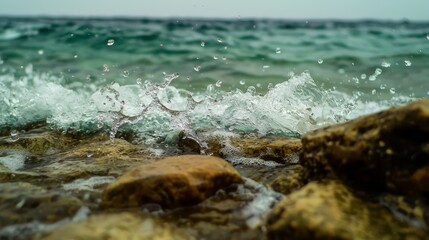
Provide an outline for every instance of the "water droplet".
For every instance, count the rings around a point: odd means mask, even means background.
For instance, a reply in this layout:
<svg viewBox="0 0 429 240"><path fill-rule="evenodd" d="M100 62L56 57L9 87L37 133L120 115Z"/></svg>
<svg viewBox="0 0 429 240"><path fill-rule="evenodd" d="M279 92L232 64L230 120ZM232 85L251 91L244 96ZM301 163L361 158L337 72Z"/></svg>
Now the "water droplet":
<svg viewBox="0 0 429 240"><path fill-rule="evenodd" d="M427 34L426 38L429 40L429 34Z"/></svg>
<svg viewBox="0 0 429 240"><path fill-rule="evenodd" d="M376 75L371 75L371 77L370 75L368 79L371 81L375 81L376 79Z"/></svg>
<svg viewBox="0 0 429 240"><path fill-rule="evenodd" d="M141 78L137 78L136 81L136 82L138 85L142 85L142 79Z"/></svg>
<svg viewBox="0 0 429 240"><path fill-rule="evenodd" d="M223 39L219 38L218 37L217 42L222 43L223 43Z"/></svg>
<svg viewBox="0 0 429 240"><path fill-rule="evenodd" d="M281 48L276 48L275 52L277 53L275 54L280 54L281 52Z"/></svg>
<svg viewBox="0 0 429 240"><path fill-rule="evenodd" d="M246 81L245 83L245 80L240 80L239 84L240 82L240 85L245 85Z"/></svg>
<svg viewBox="0 0 429 240"><path fill-rule="evenodd" d="M39 51L38 49L38 54L41 55L45 54L44 53L44 50L40 49Z"/></svg>
<svg viewBox="0 0 429 240"><path fill-rule="evenodd" d="M384 90L385 88L386 90L386 84L381 84L380 87L380 89Z"/></svg>
<svg viewBox="0 0 429 240"><path fill-rule="evenodd" d="M323 63L323 59L318 59L318 64L322 64Z"/></svg>
<svg viewBox="0 0 429 240"><path fill-rule="evenodd" d="M213 56L213 57L214 60L218 60L220 58L217 56Z"/></svg>
<svg viewBox="0 0 429 240"><path fill-rule="evenodd" d="M395 94L396 93L396 89L394 88L390 88L390 90L389 90L391 94Z"/></svg>
<svg viewBox="0 0 429 240"><path fill-rule="evenodd" d="M13 142L15 142L19 140L19 132L16 130L11 130L10 135L10 140Z"/></svg>
<svg viewBox="0 0 429 240"><path fill-rule="evenodd" d="M125 70L125 72L124 70L122 76L124 77L128 77L129 76L129 72Z"/></svg>
<svg viewBox="0 0 429 240"><path fill-rule="evenodd" d="M74 55L74 58L78 58L78 55Z"/></svg>
<svg viewBox="0 0 429 240"><path fill-rule="evenodd" d="M357 77L353 77L353 81L357 84L359 84L359 79Z"/></svg>
<svg viewBox="0 0 429 240"><path fill-rule="evenodd" d="M103 72L109 72L110 70L108 65L107 64L103 64Z"/></svg>
<svg viewBox="0 0 429 240"><path fill-rule="evenodd" d="M216 85L215 83L216 87L221 87L222 83L222 81L221 80L217 80Z"/></svg>
<svg viewBox="0 0 429 240"><path fill-rule="evenodd" d="M361 79L366 79L367 75L365 74L361 74Z"/></svg>
<svg viewBox="0 0 429 240"><path fill-rule="evenodd" d="M256 88L253 86L249 86L247 89L247 93L250 93L252 95L256 94Z"/></svg>
<svg viewBox="0 0 429 240"><path fill-rule="evenodd" d="M412 65L411 61L410 60L405 60L404 62L406 67L407 66L408 67Z"/></svg>
<svg viewBox="0 0 429 240"><path fill-rule="evenodd" d="M375 90L377 89L373 89L371 93L374 95L374 93L375 95L377 91Z"/></svg>
<svg viewBox="0 0 429 240"><path fill-rule="evenodd" d="M383 61L381 64L382 67L389 68L391 65L392 64L386 61Z"/></svg>
<svg viewBox="0 0 429 240"><path fill-rule="evenodd" d="M201 43L201 47L205 47L205 42L203 40Z"/></svg>
<svg viewBox="0 0 429 240"><path fill-rule="evenodd" d="M107 45L110 46L114 45L115 41L114 39L110 39L108 40L107 41Z"/></svg>
<svg viewBox="0 0 429 240"><path fill-rule="evenodd" d="M97 128L101 129L102 127L103 129L104 123L100 121L99 121L97 124Z"/></svg>
<svg viewBox="0 0 429 240"><path fill-rule="evenodd" d="M270 68L270 66L269 65L265 65L261 68L266 69Z"/></svg>
<svg viewBox="0 0 429 240"><path fill-rule="evenodd" d="M259 83L258 83L255 85L259 88L261 88L261 84Z"/></svg>
<svg viewBox="0 0 429 240"><path fill-rule="evenodd" d="M199 72L201 68L201 66L194 66L193 70L194 68L194 71Z"/></svg>
<svg viewBox="0 0 429 240"><path fill-rule="evenodd" d="M374 73L376 74L374 75L380 75L382 73L382 69L378 68L377 68Z"/></svg>
<svg viewBox="0 0 429 240"><path fill-rule="evenodd" d="M225 61L228 59L226 57L222 57L222 60Z"/></svg>
<svg viewBox="0 0 429 240"><path fill-rule="evenodd" d="M338 73L341 74L345 74L345 70L341 68L339 70L338 68Z"/></svg>
<svg viewBox="0 0 429 240"><path fill-rule="evenodd" d="M223 48L226 50L229 48L226 46Z"/></svg>

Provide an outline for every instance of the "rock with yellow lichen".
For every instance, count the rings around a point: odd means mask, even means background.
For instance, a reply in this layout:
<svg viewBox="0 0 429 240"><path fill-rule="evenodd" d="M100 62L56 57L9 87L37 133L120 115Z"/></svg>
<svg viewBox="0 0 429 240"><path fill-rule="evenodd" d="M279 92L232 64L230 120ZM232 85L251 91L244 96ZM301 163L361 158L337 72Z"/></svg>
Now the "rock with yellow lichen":
<svg viewBox="0 0 429 240"><path fill-rule="evenodd" d="M308 179L319 179L328 176L336 176L352 186L374 190L386 190L397 193L418 196L429 195L429 100L421 100L402 106L396 107L374 114L366 116L341 124L314 131L305 135L302 140L303 146L300 162L306 169Z"/></svg>

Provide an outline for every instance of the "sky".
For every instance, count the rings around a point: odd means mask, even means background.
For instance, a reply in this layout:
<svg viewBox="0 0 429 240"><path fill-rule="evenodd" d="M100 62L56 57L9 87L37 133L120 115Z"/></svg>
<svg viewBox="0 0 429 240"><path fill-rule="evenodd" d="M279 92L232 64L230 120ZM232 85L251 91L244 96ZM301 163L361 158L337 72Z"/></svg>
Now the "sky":
<svg viewBox="0 0 429 240"><path fill-rule="evenodd" d="M264 18L299 19L373 19L396 20L429 20L429 0L292 0L185 0L79 0L0 0L0 15L39 16L99 16L146 17L195 17L218 18Z"/></svg>

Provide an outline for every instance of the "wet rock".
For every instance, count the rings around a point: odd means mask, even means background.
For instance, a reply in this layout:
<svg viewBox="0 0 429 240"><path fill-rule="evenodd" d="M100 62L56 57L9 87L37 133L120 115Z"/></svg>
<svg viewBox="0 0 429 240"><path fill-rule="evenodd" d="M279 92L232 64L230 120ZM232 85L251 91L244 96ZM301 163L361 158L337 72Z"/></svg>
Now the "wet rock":
<svg viewBox="0 0 429 240"><path fill-rule="evenodd" d="M49 191L43 188L28 183L20 182L16 182L12 183L0 183L0 227L13 224L30 222L31 221L37 221L50 223L58 221L64 218L73 216L78 210L82 206L82 202L76 198L63 195L61 193L53 191Z"/></svg>
<svg viewBox="0 0 429 240"><path fill-rule="evenodd" d="M362 200L353 193L346 187L337 181L331 181L321 182L311 182L302 189L291 194L276 205L268 215L266 223L267 232L269 239L285 239L285 235L289 239L340 239L342 240L353 239L429 239L429 234L425 230L408 225L408 223L397 220L392 213L380 205Z"/></svg>
<svg viewBox="0 0 429 240"><path fill-rule="evenodd" d="M171 157L149 164L147 164L133 168L108 186L103 193L103 206L120 208L127 207L137 207L144 203L155 203L168 208L190 205L200 202L215 193L218 189L226 187L234 183L239 183L243 181L237 171L228 163L222 159L208 156L192 155L185 155L183 156Z"/></svg>
<svg viewBox="0 0 429 240"><path fill-rule="evenodd" d="M273 190L283 194L287 195L301 188L306 184L306 180L304 177L303 169L300 165L295 165L295 166L285 169L286 171L281 174L280 174L269 184L270 186Z"/></svg>
<svg viewBox="0 0 429 240"><path fill-rule="evenodd" d="M300 160L302 165L306 167L308 178L322 178L328 176L335 176L354 186L375 190L386 189L392 192L405 194L429 196L429 100L421 100L404 106L397 107L341 124L318 130L305 135L302 140L303 148Z"/></svg>
<svg viewBox="0 0 429 240"><path fill-rule="evenodd" d="M177 240L194 239L188 236L185 232L164 223L159 223L151 219L144 219L129 213L122 213L120 214L104 214L92 216L85 220L64 225L45 235L38 234L34 239L44 239L48 240L65 239L101 239L130 239L141 240L164 239L179 239Z"/></svg>
<svg viewBox="0 0 429 240"><path fill-rule="evenodd" d="M231 144L236 147L240 149L245 156L261 158L267 160L274 160L280 162L285 162L285 158L289 158L293 155L299 153L302 147L300 139L288 138L243 138L245 139L237 138L231 139Z"/></svg>
<svg viewBox="0 0 429 240"><path fill-rule="evenodd" d="M22 149L27 150L30 154L42 154L55 152L75 142L75 140L70 137L57 132L49 131L43 129L34 129L28 132L19 133L14 141L9 137L4 137L0 138L0 149Z"/></svg>
<svg viewBox="0 0 429 240"><path fill-rule="evenodd" d="M212 137L207 141L209 150L215 155L224 157L224 156L233 154L248 157L260 158L266 160L270 160L282 163L288 163L297 161L298 157L297 155L301 149L301 143L300 139L288 138L283 137L275 138L260 138L252 137L248 138L232 137Z"/></svg>
<svg viewBox="0 0 429 240"><path fill-rule="evenodd" d="M125 172L128 168L144 163L148 163L153 161L157 158L146 152L144 146L135 145L120 139L116 139L114 143L107 141L95 142L79 145L66 151L49 156L49 160L47 164L35 167L28 170L39 174L49 176L51 180L68 182L80 178L85 178L93 176L105 176L107 175L118 176Z"/></svg>

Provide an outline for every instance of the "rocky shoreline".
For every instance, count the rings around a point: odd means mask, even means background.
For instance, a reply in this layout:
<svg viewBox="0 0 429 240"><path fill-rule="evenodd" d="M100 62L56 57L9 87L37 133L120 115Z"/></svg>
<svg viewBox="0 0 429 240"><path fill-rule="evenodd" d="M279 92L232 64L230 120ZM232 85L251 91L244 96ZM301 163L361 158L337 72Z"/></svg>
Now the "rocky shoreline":
<svg viewBox="0 0 429 240"><path fill-rule="evenodd" d="M166 152L118 138L113 144L105 133L88 136L61 134L38 125L23 132L14 138L10 136L0 137L0 239L345 239L429 239L429 100L420 100L412 103L311 132L298 139L278 137L209 136L204 148L194 139L179 133L168 140L170 145L175 145L178 150ZM207 156L199 154L203 149Z"/></svg>

